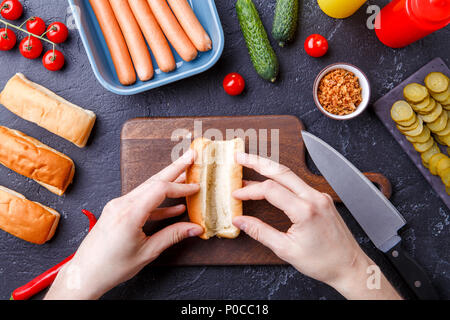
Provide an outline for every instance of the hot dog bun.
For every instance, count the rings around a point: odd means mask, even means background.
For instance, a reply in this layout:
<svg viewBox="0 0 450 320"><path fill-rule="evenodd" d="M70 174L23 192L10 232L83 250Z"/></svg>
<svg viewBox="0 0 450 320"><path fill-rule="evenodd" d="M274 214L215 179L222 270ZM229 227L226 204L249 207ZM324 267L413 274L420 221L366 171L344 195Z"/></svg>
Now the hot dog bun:
<svg viewBox="0 0 450 320"><path fill-rule="evenodd" d="M200 190L197 194L187 197L187 201L188 211L191 222L198 224L203 227L205 231L200 237L205 240L215 236L226 238L236 238L241 231L232 224L232 219L243 214L242 209L242 202L232 197L232 192L243 187L242 186L243 167L235 162L235 152L245 152L245 146L242 139L236 139L228 141L213 141L203 138L195 140L190 147L197 152L196 162L188 168L186 174L186 182L200 184Z"/></svg>
<svg viewBox="0 0 450 320"><path fill-rule="evenodd" d="M192 9L187 0L168 0L169 5L185 32L198 51L204 52L212 49L212 42L209 36L199 21Z"/></svg>
<svg viewBox="0 0 450 320"><path fill-rule="evenodd" d="M37 140L24 134L19 131L0 126L0 163L12 170L35 181L57 195L63 195L69 185L72 181L75 171L75 166L72 160L65 155L43 144Z"/></svg>
<svg viewBox="0 0 450 320"><path fill-rule="evenodd" d="M0 186L0 229L26 241L37 244L43 244L52 238L58 225L60 218L60 214L55 210L35 202L30 201L20 194L4 187Z"/></svg>
<svg viewBox="0 0 450 320"><path fill-rule="evenodd" d="M143 81L147 81L153 78L154 72L150 54L140 28L127 1L129 0L109 0L112 8L128 47L136 71L140 80Z"/></svg>
<svg viewBox="0 0 450 320"><path fill-rule="evenodd" d="M173 54L167 41L146 0L128 0L129 4L151 49L152 52L159 67L162 72L169 72L175 70L176 64Z"/></svg>
<svg viewBox="0 0 450 320"><path fill-rule="evenodd" d="M198 53L196 49L172 12L172 11L166 1L167 0L147 0L154 15L165 35L174 48L183 60L187 62L191 61L197 57Z"/></svg>
<svg viewBox="0 0 450 320"><path fill-rule="evenodd" d="M47 89L35 83L30 81L22 74L18 73L9 80L4 89L0 94L0 103L4 105L7 109L25 120L30 121L67 140L82 148L86 145L96 119L96 115L91 111L83 109L69 102Z"/></svg>
<svg viewBox="0 0 450 320"><path fill-rule="evenodd" d="M127 45L117 20L116 19L114 13L108 0L91 0L89 1L99 23L107 45L120 82L123 85L133 85L136 81L136 74Z"/></svg>

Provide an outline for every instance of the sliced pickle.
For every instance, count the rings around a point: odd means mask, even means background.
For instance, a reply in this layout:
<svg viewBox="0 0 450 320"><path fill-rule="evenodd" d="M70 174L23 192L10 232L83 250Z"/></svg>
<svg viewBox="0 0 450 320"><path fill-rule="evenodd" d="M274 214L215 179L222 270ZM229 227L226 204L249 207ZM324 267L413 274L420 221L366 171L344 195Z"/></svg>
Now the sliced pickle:
<svg viewBox="0 0 450 320"><path fill-rule="evenodd" d="M441 159L445 158L447 156L442 153L439 153L432 156L429 162L429 167L428 167L430 171L433 175L437 175L437 165Z"/></svg>
<svg viewBox="0 0 450 320"><path fill-rule="evenodd" d="M412 125L408 126L403 126L398 124L396 125L399 130L403 132L415 129L419 126L420 122L419 118L417 117L416 116L416 120Z"/></svg>
<svg viewBox="0 0 450 320"><path fill-rule="evenodd" d="M433 156L436 154L440 153L440 150L436 143L430 148L430 149L425 152L421 154L422 161L429 165L429 162L432 156Z"/></svg>
<svg viewBox="0 0 450 320"><path fill-rule="evenodd" d="M434 139L431 136L426 142L422 143L413 143L414 148L417 152L422 153L423 153L430 149L435 143Z"/></svg>
<svg viewBox="0 0 450 320"><path fill-rule="evenodd" d="M447 168L442 171L440 176L442 180L442 181L446 187L450 187L450 168Z"/></svg>
<svg viewBox="0 0 450 320"><path fill-rule="evenodd" d="M447 125L446 126L442 131L436 132L434 133L438 136L445 136L449 134L450 134L450 121L447 121ZM448 115L449 120L450 119L450 115ZM449 111L446 112L449 113Z"/></svg>
<svg viewBox="0 0 450 320"><path fill-rule="evenodd" d="M450 97L450 88L447 89L447 90L441 93L433 93L431 94L433 98L439 102L443 102L449 99Z"/></svg>
<svg viewBox="0 0 450 320"><path fill-rule="evenodd" d="M430 113L425 115L419 115L419 116L424 122L429 123L434 121L442 114L443 110L441 104L437 103L437 107Z"/></svg>
<svg viewBox="0 0 450 320"><path fill-rule="evenodd" d="M430 101L429 105L425 106L427 107L421 109L416 111L420 114L428 114L434 110L437 106L437 101L431 98Z"/></svg>
<svg viewBox="0 0 450 320"><path fill-rule="evenodd" d="M426 87L421 85L417 83L411 83L406 86L403 91L404 96L407 101L414 103L419 103L425 99L429 96L429 93Z"/></svg>
<svg viewBox="0 0 450 320"><path fill-rule="evenodd" d="M409 121L415 117L415 114L411 106L405 101L401 100L396 102L395 102L391 109L391 115L392 119L396 122L402 122L404 123Z"/></svg>
<svg viewBox="0 0 450 320"><path fill-rule="evenodd" d="M437 172L439 176L441 176L444 170L450 168L450 158L446 157L438 161L437 168Z"/></svg>
<svg viewBox="0 0 450 320"><path fill-rule="evenodd" d="M440 141L441 139L444 144L445 145L450 147L450 134L444 136L440 136Z"/></svg>
<svg viewBox="0 0 450 320"><path fill-rule="evenodd" d="M434 121L427 124L428 128L433 132L435 133L441 131L445 129L449 121L448 120L448 113L447 111L443 111L441 115Z"/></svg>
<svg viewBox="0 0 450 320"><path fill-rule="evenodd" d="M424 126L423 122L419 117L419 124L416 129L406 131L402 131L403 134L410 137L416 137L420 135L423 131L426 126Z"/></svg>
<svg viewBox="0 0 450 320"><path fill-rule="evenodd" d="M428 74L424 81L426 86L431 92L436 93L441 93L445 91L449 88L449 78L442 73L440 72L433 72L429 74Z"/></svg>
<svg viewBox="0 0 450 320"><path fill-rule="evenodd" d="M411 104L413 110L417 112L420 111L428 106L431 102L432 98L429 96L422 101L422 102L415 104Z"/></svg>
<svg viewBox="0 0 450 320"><path fill-rule="evenodd" d="M427 141L431 136L431 132L428 127L424 126L423 132L418 136L413 137L405 136L408 141L412 143L422 143Z"/></svg>

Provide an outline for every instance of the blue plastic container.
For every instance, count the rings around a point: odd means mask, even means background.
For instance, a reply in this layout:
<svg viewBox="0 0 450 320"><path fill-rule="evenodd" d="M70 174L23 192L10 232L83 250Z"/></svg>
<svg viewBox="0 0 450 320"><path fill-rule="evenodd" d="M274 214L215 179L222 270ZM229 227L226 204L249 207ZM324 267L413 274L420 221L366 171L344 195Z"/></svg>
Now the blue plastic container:
<svg viewBox="0 0 450 320"><path fill-rule="evenodd" d="M155 75L153 79L149 81L143 82L139 80L134 84L130 86L123 86L119 81L107 46L104 37L97 20L88 0L68 0L70 6L74 15L79 32L90 62L95 75L98 80L107 90L120 95L132 95L159 87L200 73L209 69L217 62L223 52L224 44L224 36L223 31L214 1L215 0L188 0L192 7L197 17L211 38L213 45L213 49L208 52L200 52L198 57L194 61L188 62L183 61L176 52L172 49L177 65L177 69L169 73L164 73L159 70L153 56L152 57L153 63L155 70Z"/></svg>

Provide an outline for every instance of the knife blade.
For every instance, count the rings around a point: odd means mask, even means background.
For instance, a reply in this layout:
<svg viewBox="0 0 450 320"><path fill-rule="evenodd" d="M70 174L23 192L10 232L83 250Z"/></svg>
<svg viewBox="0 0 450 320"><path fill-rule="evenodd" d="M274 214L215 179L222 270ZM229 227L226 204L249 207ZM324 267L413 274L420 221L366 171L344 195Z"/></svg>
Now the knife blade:
<svg viewBox="0 0 450 320"><path fill-rule="evenodd" d="M425 272L400 246L401 238L397 233L407 222L393 205L372 182L365 177L359 170L342 155L322 140L307 132L302 131L303 140L314 163L327 181L377 248L384 252L419 299L439 299L437 294Z"/></svg>

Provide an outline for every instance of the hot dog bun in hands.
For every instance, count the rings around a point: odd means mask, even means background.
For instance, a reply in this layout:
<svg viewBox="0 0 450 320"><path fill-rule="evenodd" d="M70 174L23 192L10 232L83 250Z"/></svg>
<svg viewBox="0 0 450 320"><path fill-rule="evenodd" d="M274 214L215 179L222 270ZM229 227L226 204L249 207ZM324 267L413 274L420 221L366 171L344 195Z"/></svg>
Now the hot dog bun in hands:
<svg viewBox="0 0 450 320"><path fill-rule="evenodd" d="M245 147L243 139L236 139L228 141L213 141L203 138L195 140L190 147L197 152L195 163L188 168L186 174L186 182L200 184L200 190L197 194L187 197L187 201L188 211L191 222L201 225L205 231L200 237L205 240L215 236L226 238L236 238L241 231L232 224L232 219L243 214L242 205L242 201L236 199L232 196L232 192L242 187L243 168L235 162L235 154L238 152L245 152Z"/></svg>
<svg viewBox="0 0 450 320"><path fill-rule="evenodd" d="M43 244L52 238L58 225L60 218L60 214L56 211L39 203L28 200L22 195L4 187L0 186L0 229L26 241L37 244Z"/></svg>

